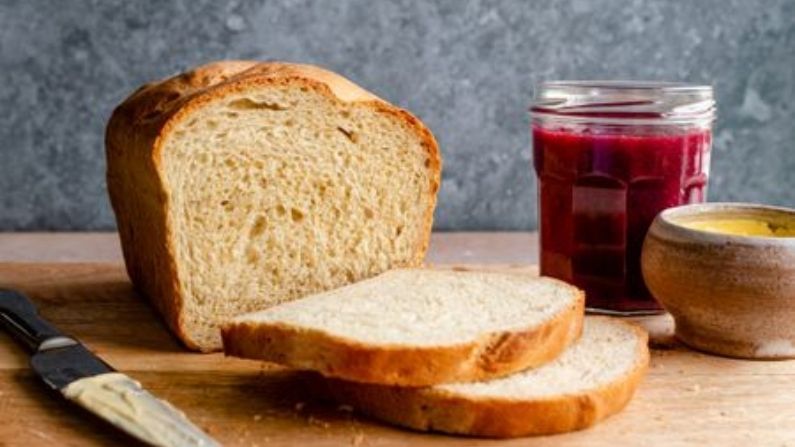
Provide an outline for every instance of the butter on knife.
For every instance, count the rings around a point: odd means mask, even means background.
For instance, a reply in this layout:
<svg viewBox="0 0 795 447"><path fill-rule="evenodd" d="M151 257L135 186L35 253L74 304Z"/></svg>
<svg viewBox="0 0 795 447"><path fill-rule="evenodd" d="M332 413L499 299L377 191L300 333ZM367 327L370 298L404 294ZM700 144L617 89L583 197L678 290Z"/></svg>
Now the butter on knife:
<svg viewBox="0 0 795 447"><path fill-rule="evenodd" d="M150 445L166 447L178 446L213 447L220 445L190 422L184 414L166 402L155 397L126 375L115 371L76 340L62 333L39 316L35 307L26 297L16 291L0 290L0 324L32 354L31 367L44 382L67 398L134 437Z"/></svg>

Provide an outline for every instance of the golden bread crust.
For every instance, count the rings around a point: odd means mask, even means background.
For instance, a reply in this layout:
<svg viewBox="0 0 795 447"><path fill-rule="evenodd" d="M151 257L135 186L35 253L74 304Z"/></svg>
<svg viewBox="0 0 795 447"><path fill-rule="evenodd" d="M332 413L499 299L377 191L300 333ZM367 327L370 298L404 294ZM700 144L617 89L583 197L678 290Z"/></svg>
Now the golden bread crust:
<svg viewBox="0 0 795 447"><path fill-rule="evenodd" d="M316 393L323 395L341 403L352 405L355 409L381 420L401 426L423 431L437 431L454 434L499 438L554 434L584 429L622 410L630 400L647 370L649 362L648 337L645 331L633 325L638 338L636 349L637 361L632 369L623 376L603 386L579 393L534 400L502 398L475 398L432 388L409 388L357 383L334 379L326 379L316 374L307 376L310 385Z"/></svg>
<svg viewBox="0 0 795 447"><path fill-rule="evenodd" d="M555 358L581 335L584 310L584 293L577 290L577 297L567 309L540 325L518 331L486 334L473 342L450 346L419 347L415 346L376 346L338 337L320 330L308 330L277 323L256 323L245 321L230 322L222 326L222 338L226 355L271 361L296 368L317 371L324 375L358 382L415 387L454 382L482 380L503 376L524 369L541 365Z"/></svg>

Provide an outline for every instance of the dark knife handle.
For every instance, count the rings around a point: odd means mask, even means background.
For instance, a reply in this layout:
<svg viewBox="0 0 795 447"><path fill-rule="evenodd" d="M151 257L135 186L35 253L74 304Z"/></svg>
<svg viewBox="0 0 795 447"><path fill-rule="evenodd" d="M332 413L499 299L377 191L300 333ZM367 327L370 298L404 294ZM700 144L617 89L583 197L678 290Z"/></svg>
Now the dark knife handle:
<svg viewBox="0 0 795 447"><path fill-rule="evenodd" d="M20 293L12 290L6 290L0 289L0 324L17 340L31 352L35 352L45 348L42 345L56 340L58 346L68 345L76 342L66 336L39 316L37 309L29 299Z"/></svg>

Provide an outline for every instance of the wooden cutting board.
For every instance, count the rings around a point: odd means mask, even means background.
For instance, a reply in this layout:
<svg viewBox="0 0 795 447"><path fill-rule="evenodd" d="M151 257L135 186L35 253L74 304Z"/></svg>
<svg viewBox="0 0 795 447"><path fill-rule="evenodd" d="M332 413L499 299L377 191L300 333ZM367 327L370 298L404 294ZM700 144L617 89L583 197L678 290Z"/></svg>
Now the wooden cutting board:
<svg viewBox="0 0 795 447"><path fill-rule="evenodd" d="M293 373L265 363L224 358L221 354L196 354L184 351L145 302L134 293L121 264L0 264L0 287L17 288L33 298L45 318L79 339L113 366L139 380L149 390L173 403L225 446L390 446L413 445L448 446L498 445L503 446L738 445L795 446L795 361L764 362L727 359L691 352L670 339L671 322L666 316L640 320L650 329L654 346L651 370L628 409L593 428L580 432L556 436L499 441L463 438L406 431L374 422L334 405L317 402L303 393ZM4 334L0 338L0 446L72 445L76 446L133 444L129 439L48 391L28 369L28 356Z"/></svg>

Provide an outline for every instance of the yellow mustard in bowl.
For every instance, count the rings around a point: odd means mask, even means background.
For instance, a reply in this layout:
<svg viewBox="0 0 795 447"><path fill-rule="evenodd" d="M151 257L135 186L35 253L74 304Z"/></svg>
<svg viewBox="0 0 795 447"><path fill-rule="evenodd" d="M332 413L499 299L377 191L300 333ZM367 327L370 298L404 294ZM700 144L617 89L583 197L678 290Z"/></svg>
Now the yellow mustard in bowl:
<svg viewBox="0 0 795 447"><path fill-rule="evenodd" d="M673 317L676 324L676 336L686 344L700 350L733 357L761 359L795 359L795 289L795 209L753 204L731 203L706 203L666 209L656 217L647 234L641 256L642 274L650 292Z"/></svg>
<svg viewBox="0 0 795 447"><path fill-rule="evenodd" d="M743 236L782 237L795 237L795 222L791 225L784 225L759 219L749 218L712 218L708 219L678 222L680 225L691 229L700 230L709 232Z"/></svg>

